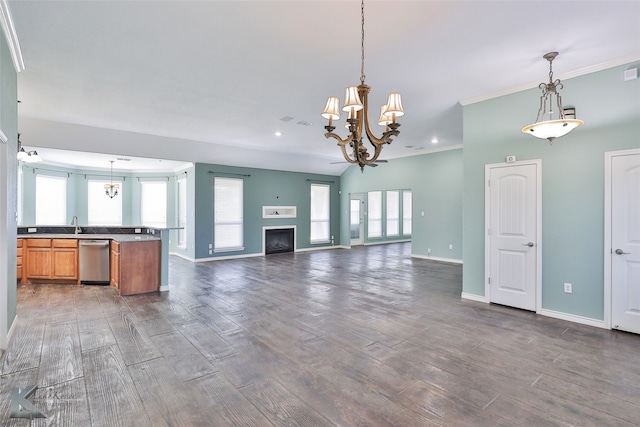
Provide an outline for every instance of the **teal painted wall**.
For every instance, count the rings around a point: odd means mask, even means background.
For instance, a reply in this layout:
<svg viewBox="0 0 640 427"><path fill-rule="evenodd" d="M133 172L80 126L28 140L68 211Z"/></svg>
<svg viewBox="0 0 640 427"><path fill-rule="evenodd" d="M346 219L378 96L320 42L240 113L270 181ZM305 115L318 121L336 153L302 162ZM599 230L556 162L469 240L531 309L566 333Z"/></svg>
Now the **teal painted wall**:
<svg viewBox="0 0 640 427"><path fill-rule="evenodd" d="M412 255L427 256L427 248L431 249L430 257L453 260L462 260L462 196L463 174L463 149L456 149L391 160L374 168L365 168L363 173L358 166L352 166L342 174L341 218L342 230L341 240L347 246L350 240L349 231L349 195L378 190L411 190L413 199L412 226ZM365 238L365 243L383 242L403 239L402 238L378 239L370 241ZM365 220L365 237L366 233L366 218ZM453 245L453 249L449 249L449 245Z"/></svg>
<svg viewBox="0 0 640 427"><path fill-rule="evenodd" d="M0 281L4 283L0 288L6 287L6 300L2 297L3 305L0 309L0 315L6 316L7 324L7 331L1 331L4 335L11 327L16 315L16 262L16 246L17 232L15 216L17 211L17 132L17 75L4 32L0 31L0 128L9 140L7 144L0 144L0 195L1 203L0 220L2 224L0 234L0 243L8 256L0 262ZM4 341L5 336L0 341Z"/></svg>
<svg viewBox="0 0 640 427"><path fill-rule="evenodd" d="M331 183L331 221L330 230L335 239L333 244L339 245L340 227L339 215L340 205L339 191L340 187L340 177L333 176L250 168L246 168L198 163L195 167L195 258L220 257L262 253L262 226L296 225L296 249L316 248L330 246L332 244L310 244L310 183L316 183ZM209 245L214 243L214 190L213 192L214 176L223 176L231 178L244 178L244 250L209 254ZM297 218L262 219L262 206L297 206Z"/></svg>
<svg viewBox="0 0 640 427"><path fill-rule="evenodd" d="M466 106L463 111L464 135L464 245L463 292L480 296L484 296L484 169L486 164L503 162L507 155L516 155L519 160L542 159L542 308L603 321L604 299L604 248L604 152L640 147L640 80L623 82L623 71L640 65L636 63L617 67L564 81L562 93L564 106L575 106L578 117L586 122L583 126L556 140L551 147L548 142L521 133L520 129L535 119L540 91L534 89ZM573 293L566 295L563 291L563 282L573 283Z"/></svg>

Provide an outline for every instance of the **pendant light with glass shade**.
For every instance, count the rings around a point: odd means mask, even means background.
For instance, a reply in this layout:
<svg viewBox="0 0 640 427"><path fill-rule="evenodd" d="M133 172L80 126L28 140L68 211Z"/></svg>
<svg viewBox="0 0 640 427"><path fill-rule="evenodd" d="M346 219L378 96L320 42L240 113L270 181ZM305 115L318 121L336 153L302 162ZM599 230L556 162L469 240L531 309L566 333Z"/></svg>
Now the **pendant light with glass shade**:
<svg viewBox="0 0 640 427"><path fill-rule="evenodd" d="M562 100L559 91L563 86L559 79L553 80L552 62L558 56L558 52L549 52L542 57L549 61L549 83L540 83L539 88L543 91L540 100L540 104L535 123L525 126L522 130L523 133L529 134L538 138L549 140L550 145L557 138L565 135L575 128L582 125L583 121L575 118L575 108L569 108L565 109L562 104ZM554 119L554 108L557 109L557 119ZM554 104L554 94L555 96L555 107Z"/></svg>

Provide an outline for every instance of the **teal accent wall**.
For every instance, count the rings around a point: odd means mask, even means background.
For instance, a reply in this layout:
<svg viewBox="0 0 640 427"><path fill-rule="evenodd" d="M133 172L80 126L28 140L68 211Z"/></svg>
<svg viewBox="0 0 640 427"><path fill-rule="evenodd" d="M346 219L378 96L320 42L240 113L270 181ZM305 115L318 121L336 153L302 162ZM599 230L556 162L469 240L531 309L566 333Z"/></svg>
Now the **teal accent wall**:
<svg viewBox="0 0 640 427"><path fill-rule="evenodd" d="M583 126L556 140L551 147L547 141L520 133L521 128L535 120L540 91L533 89L466 106L463 111L464 153L464 243L463 292L483 297L485 288L484 255L484 190L485 164L504 162L506 155L516 155L518 160L542 159L542 308L603 321L604 306L604 152L640 148L640 80L623 81L623 70L640 66L636 63L617 67L563 81L562 99L565 106L576 106L577 117L585 121ZM563 282L573 283L573 293L566 295L563 291Z"/></svg>
<svg viewBox="0 0 640 427"><path fill-rule="evenodd" d="M340 185L340 177L334 176L217 165L199 163L195 164L195 258L223 257L262 253L262 226L289 225L296 225L296 246L298 250L331 246L331 244L310 244L310 187L311 183L330 184L331 188L330 204L331 212L331 233L334 237L334 244L338 246L341 226L339 219L340 203L339 193ZM220 176L243 179L244 203L244 250L209 254L209 244L214 244L214 176ZM297 206L297 218L262 219L262 206Z"/></svg>
<svg viewBox="0 0 640 427"><path fill-rule="evenodd" d="M0 233L0 244L6 252L6 259L0 260L0 280L3 284L0 288L6 287L6 301L2 295L0 299L3 303L0 307L0 315L6 316L7 330L0 333L5 334L12 327L16 314L16 293L17 289L16 272L16 253L17 231L16 224L17 200L17 121L17 75L4 32L0 31L0 128L9 140L7 144L0 143L0 208L0 219L2 229ZM0 342L4 342L7 337L1 337Z"/></svg>
<svg viewBox="0 0 640 427"><path fill-rule="evenodd" d="M349 194L365 193L365 213L366 211L366 192L378 190L411 190L413 210L412 215L412 255L427 257L427 249L431 249L430 256L435 258L461 261L463 257L462 230L463 149L456 149L409 157L394 159L375 168L366 167L363 173L358 166L352 166L342 174L341 218L342 230L341 241L347 246L350 240L349 229ZM403 237L366 240L366 217L365 219L365 243L379 243L403 239ZM383 234L385 233L383 209ZM453 249L449 249L449 245L453 245Z"/></svg>

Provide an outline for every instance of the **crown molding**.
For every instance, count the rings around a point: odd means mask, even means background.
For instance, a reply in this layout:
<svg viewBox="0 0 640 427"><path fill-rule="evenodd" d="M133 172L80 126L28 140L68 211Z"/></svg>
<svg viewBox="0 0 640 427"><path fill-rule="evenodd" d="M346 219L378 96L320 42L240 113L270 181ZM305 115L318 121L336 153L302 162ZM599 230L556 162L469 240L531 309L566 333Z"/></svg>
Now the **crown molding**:
<svg viewBox="0 0 640 427"><path fill-rule="evenodd" d="M22 72L25 68L20 46L11 15L7 0L0 0L0 24L7 40L8 47L9 47L16 72Z"/></svg>
<svg viewBox="0 0 640 427"><path fill-rule="evenodd" d="M635 53L604 62L555 76L559 78L564 81L564 80L585 75L626 64L638 61L640 61L640 53ZM459 101L461 105L464 106L508 95L530 89L537 88L541 81L535 81L516 86L507 89Z"/></svg>

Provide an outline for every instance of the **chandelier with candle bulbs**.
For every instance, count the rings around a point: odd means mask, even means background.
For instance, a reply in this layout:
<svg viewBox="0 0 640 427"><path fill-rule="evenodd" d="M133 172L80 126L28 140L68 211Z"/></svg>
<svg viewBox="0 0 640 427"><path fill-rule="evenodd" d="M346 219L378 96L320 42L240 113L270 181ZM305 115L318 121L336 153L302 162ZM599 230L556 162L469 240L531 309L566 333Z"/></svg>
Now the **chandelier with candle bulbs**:
<svg viewBox="0 0 640 427"><path fill-rule="evenodd" d="M105 193L108 197L112 199L116 196L118 195L119 185L118 183L114 184L113 183L113 165L114 161L110 160L111 165L110 174L110 184L104 184Z"/></svg>
<svg viewBox="0 0 640 427"><path fill-rule="evenodd" d="M392 142L392 137L399 135L399 129L400 124L396 122L397 117L404 115L400 93L389 93L387 104L381 106L381 113L377 123L386 129L379 138L374 135L370 127L368 115L368 95L371 88L365 84L364 63L364 0L361 0L361 68L360 85L345 88L345 100L342 110L348 114L345 126L350 134L344 139L334 132L333 122L340 119L339 106L340 102L338 97L332 96L328 98L325 108L321 115L330 121L326 128L325 138L336 138L346 161L352 164L358 164L363 171L365 166L375 166L384 145ZM365 135L373 148L373 153L369 153L362 140Z"/></svg>

